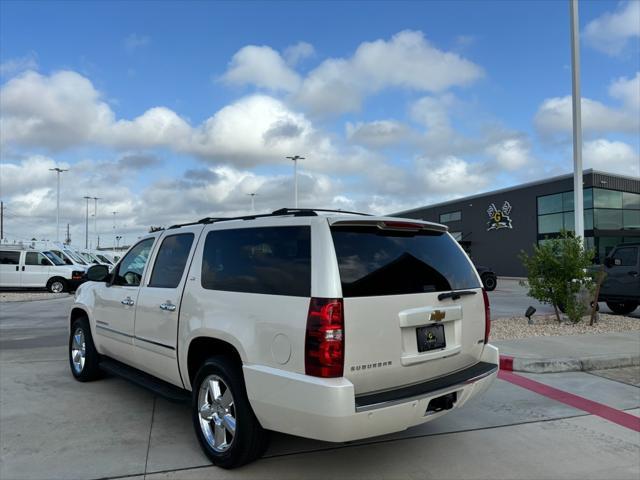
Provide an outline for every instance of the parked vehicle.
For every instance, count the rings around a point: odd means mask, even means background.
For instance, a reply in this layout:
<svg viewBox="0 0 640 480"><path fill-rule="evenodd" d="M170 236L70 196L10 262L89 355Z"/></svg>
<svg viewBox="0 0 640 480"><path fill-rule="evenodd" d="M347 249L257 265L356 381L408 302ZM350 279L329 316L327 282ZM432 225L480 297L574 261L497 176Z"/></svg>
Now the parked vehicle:
<svg viewBox="0 0 640 480"><path fill-rule="evenodd" d="M600 290L598 300L605 303L615 313L625 315L634 311L640 303L640 242L618 244L603 261L606 276Z"/></svg>
<svg viewBox="0 0 640 480"><path fill-rule="evenodd" d="M490 268L485 266L475 266L476 269L482 281L484 288L488 291L492 291L496 289L497 283L497 276L494 271Z"/></svg>
<svg viewBox="0 0 640 480"><path fill-rule="evenodd" d="M69 318L69 362L73 377L82 382L99 378L101 368L123 375L171 395L190 392L195 433L206 455L219 467L234 468L258 458L266 448L269 430L332 442L344 442L400 431L439 417L485 391L498 374L498 350L488 343L490 325L489 302L473 263L443 225L420 221L317 210L281 209L271 214L229 219L208 219L152 233L133 245L110 274L99 264L88 269L88 282L79 288Z"/></svg>
<svg viewBox="0 0 640 480"><path fill-rule="evenodd" d="M115 263L112 259L105 254L101 252L97 251L93 251L93 255L99 259L101 263L106 265L113 266Z"/></svg>
<svg viewBox="0 0 640 480"><path fill-rule="evenodd" d="M49 251L43 251L32 249L19 249L1 248L0 253L0 288L45 288L53 293L58 293L75 290L78 285L83 282L84 271L67 265L56 255Z"/></svg>
<svg viewBox="0 0 640 480"><path fill-rule="evenodd" d="M76 253L72 250L68 248L58 247L48 249L63 260L66 265L73 266L79 270L87 271L89 264Z"/></svg>

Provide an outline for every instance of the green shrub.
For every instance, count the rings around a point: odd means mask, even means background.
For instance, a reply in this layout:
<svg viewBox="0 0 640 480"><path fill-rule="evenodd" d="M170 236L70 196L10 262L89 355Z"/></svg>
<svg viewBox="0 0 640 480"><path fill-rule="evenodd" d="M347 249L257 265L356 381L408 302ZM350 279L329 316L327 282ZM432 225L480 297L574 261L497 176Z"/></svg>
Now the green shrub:
<svg viewBox="0 0 640 480"><path fill-rule="evenodd" d="M583 248L581 240L571 232L561 231L559 238L549 239L539 245L535 245L533 254L529 255L522 250L520 257L527 271L527 285L529 289L527 294L541 302L553 305L558 321L560 321L559 309L560 305L572 322L578 322L587 311L589 301L585 301L585 292L590 296L593 289L593 283L587 269L592 263L594 252Z"/></svg>

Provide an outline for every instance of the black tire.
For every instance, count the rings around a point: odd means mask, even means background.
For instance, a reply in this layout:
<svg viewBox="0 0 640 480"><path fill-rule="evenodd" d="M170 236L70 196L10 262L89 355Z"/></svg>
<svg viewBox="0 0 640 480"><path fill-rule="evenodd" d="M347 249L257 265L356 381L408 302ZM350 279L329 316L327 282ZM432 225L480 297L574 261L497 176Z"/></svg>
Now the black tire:
<svg viewBox="0 0 640 480"><path fill-rule="evenodd" d="M497 277L494 275L488 274L486 274L481 277L484 287L486 291L494 291L497 286Z"/></svg>
<svg viewBox="0 0 640 480"><path fill-rule="evenodd" d="M49 292L54 293L58 293L67 292L69 290L67 281L63 278L59 277L52 277L47 283L46 287Z"/></svg>
<svg viewBox="0 0 640 480"><path fill-rule="evenodd" d="M75 320L72 325L70 332L69 339L68 355L71 372L75 379L81 382L86 382L95 380L101 377L102 373L99 367L100 356L97 351L94 344L91 333L88 320L85 316ZM74 360L74 348L77 348L74 342L75 338L73 338L81 332L84 339L84 348L85 352L84 363L79 369Z"/></svg>
<svg viewBox="0 0 640 480"><path fill-rule="evenodd" d="M269 436L268 431L262 428L252 409L248 399L242 373L241 367L227 357L217 356L209 359L200 367L192 384L192 418L197 438L204 452L215 466L230 469L242 466L262 456L268 446ZM235 433L226 450L221 452L213 448L208 441L202 425L199 404L200 391L204 381L213 375L218 377L231 392L233 401L231 409L235 419ZM213 420L209 420L209 424L213 424Z"/></svg>
<svg viewBox="0 0 640 480"><path fill-rule="evenodd" d="M615 313L621 315L626 315L633 312L638 306L638 303L633 301L625 302L611 302L607 301L606 303L609 309Z"/></svg>

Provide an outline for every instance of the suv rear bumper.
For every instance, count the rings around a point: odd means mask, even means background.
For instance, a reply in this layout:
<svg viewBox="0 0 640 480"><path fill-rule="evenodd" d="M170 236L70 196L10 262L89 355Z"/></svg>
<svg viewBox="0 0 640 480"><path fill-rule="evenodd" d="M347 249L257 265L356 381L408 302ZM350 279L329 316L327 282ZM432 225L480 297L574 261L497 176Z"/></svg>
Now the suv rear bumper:
<svg viewBox="0 0 640 480"><path fill-rule="evenodd" d="M417 385L379 394L355 396L353 384L344 378L323 379L261 366L243 366L247 391L253 410L264 428L294 435L332 442L350 441L404 430L442 416L447 410L426 415L427 407L432 399L454 392L457 398L453 408L461 407L470 399L484 392L496 378L498 370L498 349L491 345L486 345L479 363L459 372Z"/></svg>

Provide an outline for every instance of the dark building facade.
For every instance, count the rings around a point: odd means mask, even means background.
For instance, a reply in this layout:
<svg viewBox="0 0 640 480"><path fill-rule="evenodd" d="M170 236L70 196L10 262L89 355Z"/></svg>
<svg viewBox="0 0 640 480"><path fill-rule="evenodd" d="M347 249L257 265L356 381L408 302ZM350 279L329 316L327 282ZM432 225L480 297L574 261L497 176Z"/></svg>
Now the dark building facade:
<svg viewBox="0 0 640 480"><path fill-rule="evenodd" d="M476 264L491 267L500 276L524 276L526 273L519 258L521 251L532 252L533 245L559 235L560 230L574 230L573 176L569 174L548 179L401 212L393 215L446 224L454 237L462 244ZM640 178L615 175L586 169L583 175L585 242L587 247L595 249L597 257L601 260L616 244L640 240Z"/></svg>

